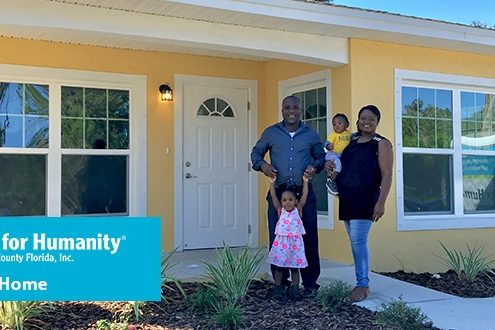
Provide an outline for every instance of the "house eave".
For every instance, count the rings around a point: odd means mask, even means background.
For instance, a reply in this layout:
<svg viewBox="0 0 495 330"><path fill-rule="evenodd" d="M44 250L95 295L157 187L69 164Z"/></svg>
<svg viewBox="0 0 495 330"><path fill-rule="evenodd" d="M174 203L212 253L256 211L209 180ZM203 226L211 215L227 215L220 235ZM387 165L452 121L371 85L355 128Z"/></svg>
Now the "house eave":
<svg viewBox="0 0 495 330"><path fill-rule="evenodd" d="M465 52L495 55L495 31L457 24L321 3L293 0L214 0L106 0L3 0L0 4L0 36L109 47L236 58L259 61L274 59L284 59L334 67L348 63L348 39L364 39Z"/></svg>

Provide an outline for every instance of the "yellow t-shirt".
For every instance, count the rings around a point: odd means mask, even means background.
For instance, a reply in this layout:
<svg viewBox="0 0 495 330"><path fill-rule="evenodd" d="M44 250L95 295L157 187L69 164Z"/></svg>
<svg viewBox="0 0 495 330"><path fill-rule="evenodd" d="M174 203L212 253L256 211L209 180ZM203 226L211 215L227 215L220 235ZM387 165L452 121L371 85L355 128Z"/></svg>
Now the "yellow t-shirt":
<svg viewBox="0 0 495 330"><path fill-rule="evenodd" d="M345 148L350 142L352 134L349 130L346 130L341 133L332 132L328 135L327 139L331 144L332 142L333 147L332 151L341 154Z"/></svg>

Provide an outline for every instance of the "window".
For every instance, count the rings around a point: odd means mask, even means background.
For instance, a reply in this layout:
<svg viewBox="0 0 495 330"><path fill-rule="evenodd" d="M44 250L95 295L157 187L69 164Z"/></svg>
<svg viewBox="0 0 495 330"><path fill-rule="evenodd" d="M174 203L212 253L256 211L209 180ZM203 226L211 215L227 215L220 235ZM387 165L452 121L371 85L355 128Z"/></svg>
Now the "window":
<svg viewBox="0 0 495 330"><path fill-rule="evenodd" d="M21 216L124 215L145 215L145 135L145 83L143 77L128 75L119 75L0 65L0 165L2 169L0 173L0 215Z"/></svg>
<svg viewBox="0 0 495 330"><path fill-rule="evenodd" d="M331 126L330 95L331 85L330 87L331 75L331 71L323 71L306 75L279 82L279 90L280 102L286 95L294 95L301 99L303 104L302 121L307 125L313 128L319 134L322 144L326 139L328 130ZM316 196L317 209L318 215L318 228L333 229L334 224L333 219L333 199L327 192L325 184L326 182L326 175L324 170L313 177L312 186Z"/></svg>
<svg viewBox="0 0 495 330"><path fill-rule="evenodd" d="M203 102L200 106L197 112L197 116L202 116L231 117L235 117L231 106L224 100L220 98L210 98Z"/></svg>
<svg viewBox="0 0 495 330"><path fill-rule="evenodd" d="M303 104L302 121L307 125L313 128L319 135L322 142L326 140L327 134L327 101L326 97L327 91L325 87L307 90L293 94L301 100ZM328 195L326 187L326 171L322 171L315 175L312 181L313 189L317 199L317 210L319 214L324 215L328 214Z"/></svg>
<svg viewBox="0 0 495 330"><path fill-rule="evenodd" d="M396 100L397 118L397 165L399 230L491 227L495 227L495 201L494 197L495 159L495 81L485 79L397 70L396 75L398 83L396 93L401 96Z"/></svg>

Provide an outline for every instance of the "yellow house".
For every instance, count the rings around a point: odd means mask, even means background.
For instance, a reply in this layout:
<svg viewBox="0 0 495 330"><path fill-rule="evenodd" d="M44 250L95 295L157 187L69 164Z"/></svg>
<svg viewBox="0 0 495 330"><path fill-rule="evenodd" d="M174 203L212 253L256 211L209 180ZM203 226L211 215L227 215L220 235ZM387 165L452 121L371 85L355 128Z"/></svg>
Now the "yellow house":
<svg viewBox="0 0 495 330"><path fill-rule="evenodd" d="M221 246L223 241L231 245L266 245L267 237L265 194L268 186L264 177L250 169L249 152L264 128L280 119L280 99L292 93L304 99L304 120L324 138L331 127L332 113L343 112L355 123L357 112L364 104L375 104L383 111L379 132L394 144L394 179L384 218L373 227L370 237L373 271L397 270L428 271L442 270L440 241L450 248L464 249L466 245L485 244L487 253L495 250L495 200L494 195L495 143L495 31L468 26L309 1L279 0L194 0L118 0L2 0L0 8L0 216L36 215L57 216L84 215L159 216L162 220L162 242L164 249L200 249ZM320 257L348 263L352 260L343 224L338 221L337 200L326 194L322 176L314 182L318 194ZM161 100L160 88L163 84L173 89L173 100Z"/></svg>

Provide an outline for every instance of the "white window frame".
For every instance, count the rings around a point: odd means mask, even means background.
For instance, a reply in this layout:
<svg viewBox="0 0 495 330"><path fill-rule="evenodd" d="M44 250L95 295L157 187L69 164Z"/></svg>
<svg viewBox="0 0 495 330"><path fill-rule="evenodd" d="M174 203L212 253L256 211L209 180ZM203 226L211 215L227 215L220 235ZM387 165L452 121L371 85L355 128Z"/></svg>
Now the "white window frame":
<svg viewBox="0 0 495 330"><path fill-rule="evenodd" d="M281 105L283 99L287 96L296 93L319 88L326 87L327 93L326 97L327 101L326 108L327 106L327 132L330 132L331 126L332 111L331 94L331 70L324 70L317 72L297 77L287 80L279 81L278 86L279 96L279 100L278 104ZM334 230L334 219L333 196L328 195L328 214L324 215L318 214L318 229L325 229ZM282 120L281 111L279 111L279 119Z"/></svg>
<svg viewBox="0 0 495 330"><path fill-rule="evenodd" d="M475 214L464 214L463 205L462 176L462 156L471 152L462 149L460 144L461 132L460 91L468 91L495 94L495 79L482 78L467 76L395 69L395 94L396 160L397 208L397 231L422 230L439 230L469 228L486 228L495 227L495 213ZM447 215L405 215L404 209L403 180L403 165L402 156L404 152L421 153L421 149L402 147L402 86L407 86L423 88L447 89L452 91L453 101L453 131L454 149L423 149L427 154L451 154L453 158L453 179L454 213ZM493 151L476 150L473 154L494 156Z"/></svg>
<svg viewBox="0 0 495 330"><path fill-rule="evenodd" d="M49 148L0 148L0 154L34 154L47 155L46 194L46 215L50 217L61 217L61 184L62 180L61 165L62 154L79 154L84 155L101 153L101 150L81 150L61 149L61 87L67 85L94 88L129 90L130 111L129 115L130 137L128 150L111 150L111 154L118 155L128 155L128 176L129 180L128 191L128 216L146 216L146 191L147 164L146 127L147 108L146 97L146 76L138 75L46 68L4 64L0 64L0 81L17 83L49 85Z"/></svg>

